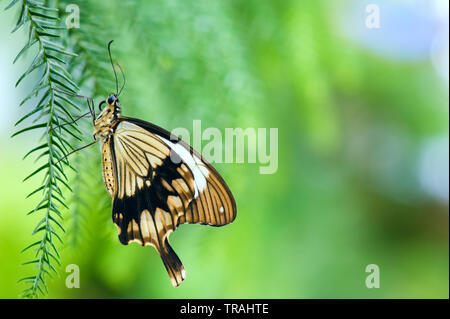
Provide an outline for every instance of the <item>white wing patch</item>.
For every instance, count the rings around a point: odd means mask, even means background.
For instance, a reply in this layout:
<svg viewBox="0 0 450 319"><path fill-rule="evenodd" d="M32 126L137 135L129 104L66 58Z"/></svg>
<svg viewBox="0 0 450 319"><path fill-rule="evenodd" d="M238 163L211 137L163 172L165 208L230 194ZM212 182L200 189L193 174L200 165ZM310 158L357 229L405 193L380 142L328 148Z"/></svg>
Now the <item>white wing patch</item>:
<svg viewBox="0 0 450 319"><path fill-rule="evenodd" d="M160 137L170 148L174 150L183 161L189 168L194 176L195 186L195 192L194 196L198 197L199 193L207 186L206 176L207 178L209 173L207 168L196 155L192 154L184 147L178 143L174 143L162 137Z"/></svg>

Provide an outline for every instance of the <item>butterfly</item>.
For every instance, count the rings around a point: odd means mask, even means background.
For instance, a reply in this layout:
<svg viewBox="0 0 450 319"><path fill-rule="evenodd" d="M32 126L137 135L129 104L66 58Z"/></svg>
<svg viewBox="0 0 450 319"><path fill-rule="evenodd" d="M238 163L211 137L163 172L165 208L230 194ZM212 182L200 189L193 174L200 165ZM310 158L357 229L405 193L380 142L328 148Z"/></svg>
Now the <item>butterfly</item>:
<svg viewBox="0 0 450 319"><path fill-rule="evenodd" d="M199 224L215 226L222 226L233 222L236 217L236 205L232 193L219 173L196 151L186 143L163 128L139 119L121 116L117 78L110 54L111 61L116 79L116 88L118 92L110 94L107 99L99 104L100 113L97 118L89 106L94 119L94 139L100 142L103 181L107 191L112 198L112 219L118 230L118 237L121 243L125 245L135 242L143 246L152 245L159 254L175 288L186 278L185 268L169 243L169 236L180 224ZM111 41L108 47L109 54Z"/></svg>

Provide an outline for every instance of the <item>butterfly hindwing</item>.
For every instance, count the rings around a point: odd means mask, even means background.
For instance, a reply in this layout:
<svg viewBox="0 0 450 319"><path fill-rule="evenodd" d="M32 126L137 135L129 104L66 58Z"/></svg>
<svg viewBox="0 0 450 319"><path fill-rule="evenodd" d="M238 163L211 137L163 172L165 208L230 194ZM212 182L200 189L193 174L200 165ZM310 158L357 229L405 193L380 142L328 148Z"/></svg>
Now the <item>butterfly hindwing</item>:
<svg viewBox="0 0 450 319"><path fill-rule="evenodd" d="M186 143L170 135L170 133L152 124L137 119L123 118L116 127L113 136L105 147L109 152L102 151L104 164L104 174L105 185L113 198L113 220L119 230L119 239L124 245L134 241L141 244L154 246L160 254L174 286L178 286L185 276L184 267L168 242L168 236L181 223L196 223L219 226L232 222L236 215L236 206L232 195L227 186L216 170ZM111 164L115 188L106 184L110 175L105 173L105 169L109 163L106 157L110 152Z"/></svg>

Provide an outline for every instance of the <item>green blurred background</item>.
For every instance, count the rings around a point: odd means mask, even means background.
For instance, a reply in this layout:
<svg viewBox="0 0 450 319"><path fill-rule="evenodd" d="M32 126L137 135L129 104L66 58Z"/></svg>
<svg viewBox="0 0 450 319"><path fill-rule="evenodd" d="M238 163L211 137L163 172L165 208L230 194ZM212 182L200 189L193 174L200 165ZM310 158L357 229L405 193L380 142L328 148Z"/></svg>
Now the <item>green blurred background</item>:
<svg viewBox="0 0 450 319"><path fill-rule="evenodd" d="M49 282L50 298L449 298L449 273L448 22L448 1L262 1L258 0L202 1L80 1L81 27L70 32L82 32L89 19L95 19L102 25L96 32L104 37L104 46L114 38L113 53L125 71L127 84L121 97L123 114L144 119L167 128L185 127L192 131L192 120L201 119L203 128L216 127L223 132L226 127L279 128L278 171L271 175L259 175L259 164L215 164L235 196L239 215L233 224L220 228L184 224L171 237L171 243L187 269L187 278L178 288L174 289L154 248L120 244L111 217L111 203L102 184L98 147L75 154L71 161L82 173L71 178L75 194L70 196L70 210L65 210L65 245L60 245L63 263L59 276ZM27 39L24 30L11 34L18 10L2 11L8 2L2 0L0 14L0 177L0 298L17 298L24 287L16 281L33 273L32 267L19 265L32 257L32 251L20 255L20 250L32 242L31 233L40 216L26 216L40 198L23 199L41 183L40 176L22 184L22 179L37 166L32 159L20 160L37 142L37 138L29 133L10 140L14 123L33 106L33 101L21 108L17 104L32 89L32 78L15 88L14 83L33 58L31 54L13 65L12 61ZM80 289L68 289L65 285L67 264L80 265ZM367 264L377 264L380 268L380 289L368 289L365 284ZM368 3L379 4L381 28L369 29L365 24ZM91 137L90 121L86 118L86 142ZM89 81L80 92L89 94Z"/></svg>

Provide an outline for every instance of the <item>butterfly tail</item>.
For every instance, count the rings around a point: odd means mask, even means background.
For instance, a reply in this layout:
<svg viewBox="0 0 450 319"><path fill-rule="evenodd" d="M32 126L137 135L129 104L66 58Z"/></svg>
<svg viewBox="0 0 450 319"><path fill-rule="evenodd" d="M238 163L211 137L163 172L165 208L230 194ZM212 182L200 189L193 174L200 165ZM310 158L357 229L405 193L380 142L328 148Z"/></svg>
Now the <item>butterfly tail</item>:
<svg viewBox="0 0 450 319"><path fill-rule="evenodd" d="M166 237L161 248L160 255L174 287L179 286L181 282L185 279L186 275L184 266L170 245Z"/></svg>

